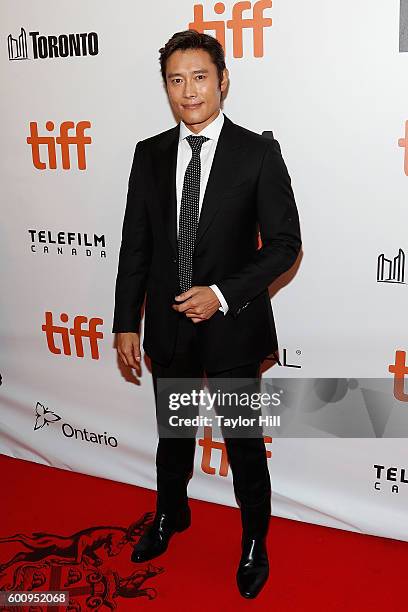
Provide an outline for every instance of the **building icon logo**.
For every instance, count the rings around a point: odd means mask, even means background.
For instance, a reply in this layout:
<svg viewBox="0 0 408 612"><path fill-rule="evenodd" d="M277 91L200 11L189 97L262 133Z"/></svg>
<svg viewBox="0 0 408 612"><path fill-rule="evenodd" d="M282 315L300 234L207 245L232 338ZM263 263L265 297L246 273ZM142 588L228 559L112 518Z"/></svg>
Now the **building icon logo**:
<svg viewBox="0 0 408 612"><path fill-rule="evenodd" d="M400 248L397 255L392 259L387 259L383 253L378 256L377 265L377 282L404 284L405 274L405 252Z"/></svg>
<svg viewBox="0 0 408 612"><path fill-rule="evenodd" d="M22 26L19 36L15 38L10 34L8 35L7 40L9 60L25 60L29 59L27 49L27 37L26 32Z"/></svg>
<svg viewBox="0 0 408 612"><path fill-rule="evenodd" d="M50 34L42 34L38 31L27 31L21 26L19 35L14 37L11 33L7 37L8 55L10 60L26 60L31 59L35 60L50 59L59 59L69 57L88 57L97 55L99 52L99 42L97 32L64 33L56 35ZM30 52L27 50L30 45Z"/></svg>

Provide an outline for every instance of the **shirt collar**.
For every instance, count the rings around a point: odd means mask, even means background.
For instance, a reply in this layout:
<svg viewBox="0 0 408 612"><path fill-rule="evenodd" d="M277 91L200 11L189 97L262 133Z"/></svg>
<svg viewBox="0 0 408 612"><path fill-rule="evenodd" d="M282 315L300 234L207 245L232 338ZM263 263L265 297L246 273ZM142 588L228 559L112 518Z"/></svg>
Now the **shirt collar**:
<svg viewBox="0 0 408 612"><path fill-rule="evenodd" d="M180 121L180 130L179 141L183 140L189 135L200 136L204 136L210 139L217 141L219 137L224 121L224 114L220 109L218 116L205 128L197 134L195 134L187 127L183 121Z"/></svg>

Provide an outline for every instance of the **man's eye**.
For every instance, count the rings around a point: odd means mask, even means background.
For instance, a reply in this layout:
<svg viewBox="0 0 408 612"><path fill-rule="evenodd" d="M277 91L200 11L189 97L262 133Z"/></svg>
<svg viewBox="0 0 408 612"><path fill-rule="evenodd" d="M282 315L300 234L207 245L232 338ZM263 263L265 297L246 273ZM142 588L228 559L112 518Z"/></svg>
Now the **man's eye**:
<svg viewBox="0 0 408 612"><path fill-rule="evenodd" d="M197 78L200 79L204 79L205 77L205 75L197 75Z"/></svg>
<svg viewBox="0 0 408 612"><path fill-rule="evenodd" d="M180 83L181 81L181 79L173 79L173 83L176 84Z"/></svg>

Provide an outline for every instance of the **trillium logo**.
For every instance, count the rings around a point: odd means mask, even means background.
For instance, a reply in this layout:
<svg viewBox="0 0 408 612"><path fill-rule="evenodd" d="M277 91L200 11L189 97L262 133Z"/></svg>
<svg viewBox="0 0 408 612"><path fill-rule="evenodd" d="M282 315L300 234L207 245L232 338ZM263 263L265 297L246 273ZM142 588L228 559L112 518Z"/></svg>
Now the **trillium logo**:
<svg viewBox="0 0 408 612"><path fill-rule="evenodd" d="M64 437L77 441L96 444L113 448L118 447L118 439L114 436L105 431L101 433L90 431L84 427L82 428L77 428L67 422L60 416L53 411L47 408L38 401L35 408L35 414L36 418L34 428L34 432L43 428L47 429L49 425L60 421L61 431Z"/></svg>
<svg viewBox="0 0 408 612"><path fill-rule="evenodd" d="M46 408L39 402L37 402L35 411L36 415L36 421L34 427L34 431L42 428L46 425L49 426L50 424L61 420L61 417L52 411Z"/></svg>

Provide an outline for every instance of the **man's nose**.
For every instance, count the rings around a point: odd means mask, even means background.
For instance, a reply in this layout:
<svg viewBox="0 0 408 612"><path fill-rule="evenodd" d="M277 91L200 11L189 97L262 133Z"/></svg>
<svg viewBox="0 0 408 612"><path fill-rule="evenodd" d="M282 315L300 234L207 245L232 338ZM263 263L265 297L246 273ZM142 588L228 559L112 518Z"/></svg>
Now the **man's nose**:
<svg viewBox="0 0 408 612"><path fill-rule="evenodd" d="M197 95L196 89L196 85L194 81L195 80L190 80L188 79L185 81L184 96L189 98L194 97Z"/></svg>

